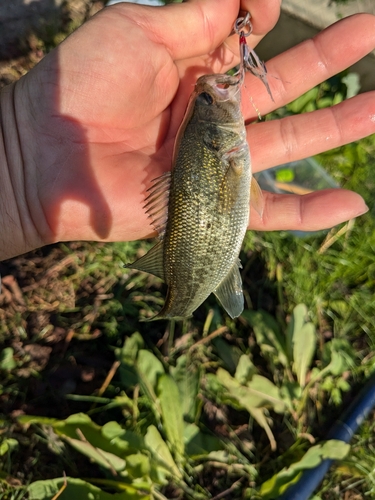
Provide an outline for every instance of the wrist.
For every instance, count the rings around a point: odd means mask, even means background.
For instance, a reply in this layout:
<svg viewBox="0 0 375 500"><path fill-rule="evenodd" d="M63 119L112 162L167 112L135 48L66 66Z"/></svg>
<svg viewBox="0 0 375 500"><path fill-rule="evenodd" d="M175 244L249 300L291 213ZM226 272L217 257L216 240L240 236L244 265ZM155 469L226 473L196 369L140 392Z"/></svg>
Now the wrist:
<svg viewBox="0 0 375 500"><path fill-rule="evenodd" d="M32 145L22 143L23 139L19 125L20 121L27 119L25 103L19 102L17 83L3 88L0 94L0 221L1 232L0 241L0 260L10 258L44 245L49 242L47 234L40 234L41 223L44 219L43 215L38 208L36 177L31 173L24 151Z"/></svg>

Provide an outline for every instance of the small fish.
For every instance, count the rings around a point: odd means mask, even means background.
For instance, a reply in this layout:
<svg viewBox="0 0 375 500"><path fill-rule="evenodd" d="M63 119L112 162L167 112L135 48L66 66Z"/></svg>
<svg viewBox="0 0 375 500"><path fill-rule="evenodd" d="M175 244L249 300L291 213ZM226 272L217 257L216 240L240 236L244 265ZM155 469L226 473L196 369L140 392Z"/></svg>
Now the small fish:
<svg viewBox="0 0 375 500"><path fill-rule="evenodd" d="M240 107L241 94L239 78L232 76L220 75L206 75L198 79L181 126L177 135L173 159L173 170L154 180L147 198L145 208L159 234L160 241L144 256L126 267L148 272L161 278L169 285L166 300L161 311L151 319L180 319L188 317L199 307L210 294L214 293L224 308L232 318L239 316L243 310L244 304L239 255L249 220L250 189L252 176L249 148L246 139L246 131Z"/></svg>

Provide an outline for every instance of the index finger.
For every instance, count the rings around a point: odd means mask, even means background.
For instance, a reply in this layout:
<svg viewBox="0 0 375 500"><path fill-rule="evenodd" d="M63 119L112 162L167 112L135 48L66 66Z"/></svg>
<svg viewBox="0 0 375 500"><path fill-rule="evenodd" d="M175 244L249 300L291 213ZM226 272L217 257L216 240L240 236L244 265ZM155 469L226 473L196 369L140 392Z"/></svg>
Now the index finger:
<svg viewBox="0 0 375 500"><path fill-rule="evenodd" d="M290 102L320 83L350 66L366 55L375 48L375 16L368 14L357 14L337 22L321 32L313 38L305 41L272 59L267 63L268 81L275 101L275 105L271 100L264 87L262 82L251 75L246 75L245 94L247 89L251 96L256 96L255 102L262 115L266 114L271 111ZM250 99L243 99L245 119L252 119L257 117Z"/></svg>
<svg viewBox="0 0 375 500"><path fill-rule="evenodd" d="M155 42L165 45L174 60L179 60L202 56L211 52L224 42L232 30L234 21L238 16L240 9L250 11L252 16L253 32L253 42L264 36L275 24L279 16L280 8L280 0L241 0L209 0L188 0L182 3L176 3L157 8L136 5L133 9L129 3L124 8L124 13L131 16L133 21L144 28L145 34ZM235 49L238 54L238 41L237 36L235 41L229 41L228 46L230 52ZM234 64L238 63L238 59Z"/></svg>

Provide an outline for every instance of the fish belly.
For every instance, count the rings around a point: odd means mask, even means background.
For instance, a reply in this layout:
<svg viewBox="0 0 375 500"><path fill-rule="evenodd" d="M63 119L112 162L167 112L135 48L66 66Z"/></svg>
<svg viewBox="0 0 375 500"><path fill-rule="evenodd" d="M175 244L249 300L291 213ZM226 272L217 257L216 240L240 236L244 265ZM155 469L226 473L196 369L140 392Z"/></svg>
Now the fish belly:
<svg viewBox="0 0 375 500"><path fill-rule="evenodd" d="M239 265L238 257L247 227L249 215L249 204L250 182L248 165L245 166L243 175L233 177L216 155L204 148L196 148L196 155L189 154L189 161L177 163L173 173L168 213L169 214L164 243L164 267L168 290L165 306L159 314L157 318L188 317L221 284L234 267ZM184 148L182 143L180 153L184 159ZM245 156L244 162L251 161Z"/></svg>

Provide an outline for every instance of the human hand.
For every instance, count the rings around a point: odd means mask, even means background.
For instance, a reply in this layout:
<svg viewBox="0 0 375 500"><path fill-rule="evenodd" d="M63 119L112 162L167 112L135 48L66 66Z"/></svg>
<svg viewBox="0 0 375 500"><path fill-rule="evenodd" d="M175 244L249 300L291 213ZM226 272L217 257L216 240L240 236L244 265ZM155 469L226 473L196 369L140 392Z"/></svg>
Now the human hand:
<svg viewBox="0 0 375 500"><path fill-rule="evenodd" d="M27 75L3 95L2 116L7 153L19 141L18 153L7 155L11 180L17 202L12 219L23 233L23 247L18 243L1 251L3 258L55 241L79 239L94 240L130 240L148 236L153 232L143 208L144 199L151 180L170 168L174 139L196 79L202 74L224 72L238 63L238 40L236 36L226 39L240 6L238 0L196 0L159 9L122 3L105 9L76 31ZM248 129L254 171L307 156L374 132L374 106L369 93L335 107L344 135L338 135L338 127L327 110L316 112L316 122L303 115L282 120L250 125ZM375 44L374 17L364 15L347 19L320 35L315 42L309 42L270 61L267 71L281 79L271 81L277 107L288 102L366 54ZM304 197L266 194L263 220L254 213L250 226L257 229L314 229L328 227L362 213L366 209L362 200L357 194L341 190L315 193ZM248 0L241 2L241 8L252 13L253 32L249 42L252 47L276 22L279 12L279 1ZM247 77L246 86L263 114L271 110L273 103L254 77ZM251 104L244 99L245 117L252 120L254 113ZM324 47L327 40L329 49L321 57L314 47ZM283 88L282 81L293 82Z"/></svg>

